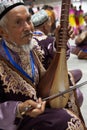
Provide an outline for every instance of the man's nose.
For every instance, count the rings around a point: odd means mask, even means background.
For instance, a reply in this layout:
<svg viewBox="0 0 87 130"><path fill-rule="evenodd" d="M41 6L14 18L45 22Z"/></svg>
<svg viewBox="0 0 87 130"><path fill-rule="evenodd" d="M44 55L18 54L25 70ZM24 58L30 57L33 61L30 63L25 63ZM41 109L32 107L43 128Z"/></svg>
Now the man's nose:
<svg viewBox="0 0 87 130"><path fill-rule="evenodd" d="M30 24L28 22L24 22L24 28L30 28Z"/></svg>

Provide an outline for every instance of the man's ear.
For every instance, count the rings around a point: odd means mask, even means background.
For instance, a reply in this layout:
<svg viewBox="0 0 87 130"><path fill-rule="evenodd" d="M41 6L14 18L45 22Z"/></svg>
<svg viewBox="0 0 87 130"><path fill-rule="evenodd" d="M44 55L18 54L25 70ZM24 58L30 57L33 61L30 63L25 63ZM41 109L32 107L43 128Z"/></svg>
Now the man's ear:
<svg viewBox="0 0 87 130"><path fill-rule="evenodd" d="M47 30L47 27L45 23L43 25L43 29L46 30Z"/></svg>
<svg viewBox="0 0 87 130"><path fill-rule="evenodd" d="M4 29L0 26L0 36L6 38L8 37L6 30Z"/></svg>

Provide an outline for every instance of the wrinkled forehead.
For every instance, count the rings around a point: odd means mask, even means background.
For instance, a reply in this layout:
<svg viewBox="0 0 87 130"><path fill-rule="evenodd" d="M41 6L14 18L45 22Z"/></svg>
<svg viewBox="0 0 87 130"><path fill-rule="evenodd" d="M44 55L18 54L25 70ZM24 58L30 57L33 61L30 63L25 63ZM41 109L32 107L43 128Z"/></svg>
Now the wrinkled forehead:
<svg viewBox="0 0 87 130"><path fill-rule="evenodd" d="M13 19L18 18L22 18L31 17L29 12L27 8L28 7L26 7L22 5L21 5L17 7L16 7L11 10L6 14L7 18L12 20Z"/></svg>

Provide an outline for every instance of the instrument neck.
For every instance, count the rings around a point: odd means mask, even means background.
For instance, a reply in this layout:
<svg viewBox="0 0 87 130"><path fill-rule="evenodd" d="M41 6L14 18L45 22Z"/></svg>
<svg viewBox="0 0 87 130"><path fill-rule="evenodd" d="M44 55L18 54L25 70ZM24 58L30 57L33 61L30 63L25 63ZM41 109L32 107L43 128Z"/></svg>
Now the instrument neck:
<svg viewBox="0 0 87 130"><path fill-rule="evenodd" d="M68 29L69 17L69 13L70 5L71 1L69 0L62 0L61 10L61 14L60 23L61 27L59 33L59 37L58 35L59 39L58 37L59 40L57 45L57 49L59 53L59 49L60 51L62 47L63 49L63 47L66 48L66 46L68 39Z"/></svg>

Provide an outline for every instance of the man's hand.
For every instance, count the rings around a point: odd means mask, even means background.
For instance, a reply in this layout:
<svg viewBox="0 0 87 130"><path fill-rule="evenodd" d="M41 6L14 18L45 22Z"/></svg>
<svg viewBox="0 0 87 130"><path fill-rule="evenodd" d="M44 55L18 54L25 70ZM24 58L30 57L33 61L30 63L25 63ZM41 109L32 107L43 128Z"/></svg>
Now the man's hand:
<svg viewBox="0 0 87 130"><path fill-rule="evenodd" d="M41 98L40 98L36 101L38 102L36 102L32 100L27 100L24 102L18 104L19 111L21 114L22 116L22 114L25 115L32 117L35 117L39 115L44 112L45 108L45 106L46 102L41 100ZM30 109L29 110L29 108L30 108Z"/></svg>
<svg viewBox="0 0 87 130"><path fill-rule="evenodd" d="M71 38L73 40L75 38L75 34L73 29L69 24L68 29L68 38Z"/></svg>

